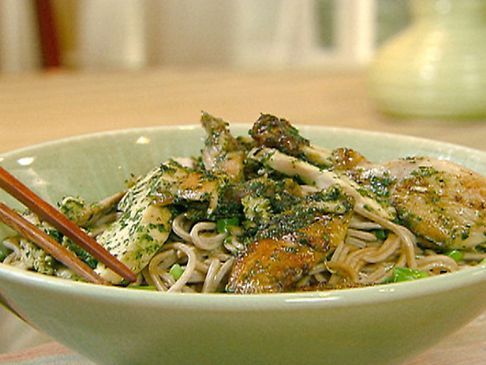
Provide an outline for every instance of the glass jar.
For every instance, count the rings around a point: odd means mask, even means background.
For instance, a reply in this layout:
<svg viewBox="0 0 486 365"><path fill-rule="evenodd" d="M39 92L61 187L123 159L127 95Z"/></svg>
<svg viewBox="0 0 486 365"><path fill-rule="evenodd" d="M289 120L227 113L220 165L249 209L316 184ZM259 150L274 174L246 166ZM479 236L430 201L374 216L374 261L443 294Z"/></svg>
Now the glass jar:
<svg viewBox="0 0 486 365"><path fill-rule="evenodd" d="M409 27L385 44L372 63L369 72L369 87L370 95L381 111L406 117L420 117L442 119L486 119L486 0L410 0L414 22Z"/></svg>

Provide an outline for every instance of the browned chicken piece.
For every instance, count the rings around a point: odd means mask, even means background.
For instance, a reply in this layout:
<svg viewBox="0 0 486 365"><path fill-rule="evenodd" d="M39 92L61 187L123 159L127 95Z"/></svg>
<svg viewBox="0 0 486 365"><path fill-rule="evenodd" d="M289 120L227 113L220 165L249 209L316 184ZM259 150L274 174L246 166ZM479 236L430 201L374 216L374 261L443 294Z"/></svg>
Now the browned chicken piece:
<svg viewBox="0 0 486 365"><path fill-rule="evenodd" d="M252 138L256 141L257 145L276 148L292 156L299 156L302 154L304 146L309 146L309 141L301 136L296 128L286 120L269 114L262 114L254 124L252 128L249 132Z"/></svg>
<svg viewBox="0 0 486 365"><path fill-rule="evenodd" d="M282 152L295 157L305 157L307 161L319 166L342 170L348 170L362 164L368 164L369 162L365 157L355 150L348 148L338 148L332 151L311 144L309 140L301 136L297 128L285 119L268 114L262 114L253 126L249 133L258 146L263 146L271 148L275 148Z"/></svg>
<svg viewBox="0 0 486 365"><path fill-rule="evenodd" d="M71 197L69 196L64 198L59 205L59 209L72 221L78 225L85 228L91 226L101 218L111 212L115 211L118 203L124 196L126 192L120 192L92 204L87 204L79 198Z"/></svg>
<svg viewBox="0 0 486 365"><path fill-rule="evenodd" d="M417 235L437 245L452 248L470 248L486 243L486 178L470 170L449 161L426 158L413 158L402 160L392 161L385 164L396 180L391 192L391 200L404 224Z"/></svg>
<svg viewBox="0 0 486 365"><path fill-rule="evenodd" d="M315 250L310 247L297 243L274 239L263 239L250 244L247 251L243 256L238 258L232 271L227 286L227 291L242 294L271 293L292 291L295 287L297 282L301 278L314 266L325 259L325 253Z"/></svg>
<svg viewBox="0 0 486 365"><path fill-rule="evenodd" d="M215 202L213 204L217 204L217 199L218 181L214 179L214 180L207 177L198 172L189 172L181 182L178 187L174 193L174 195L180 198L188 200L204 200L206 196L211 196L210 200Z"/></svg>
<svg viewBox="0 0 486 365"><path fill-rule="evenodd" d="M338 153L334 150L332 156L341 156L334 161L335 169L340 170L359 185L381 203L389 204L396 209L398 218L416 235L424 239L424 243L437 247L464 249L469 249L486 243L486 177L450 161L424 157L410 158L390 161L380 165L371 163L360 157L359 153Z"/></svg>
<svg viewBox="0 0 486 365"><path fill-rule="evenodd" d="M205 169L210 172L217 174L222 173L227 175L234 180L241 180L243 176L244 161L246 153L243 146L238 141L230 132L228 123L221 119L204 112L201 117L201 121L202 125L206 131L207 135L204 148L202 151L202 158Z"/></svg>
<svg viewBox="0 0 486 365"><path fill-rule="evenodd" d="M320 216L315 222L293 233L284 236L285 240L303 243L319 251L326 251L331 248L335 249L345 239L347 232L351 216L351 210L349 213L342 215L329 214Z"/></svg>
<svg viewBox="0 0 486 365"><path fill-rule="evenodd" d="M334 208L329 203L328 210L335 209L335 212L326 211L326 207L321 203L312 203L298 205L292 210L274 216L270 222L269 226L257 233L256 239L269 238L281 238L290 242L294 242L310 246L315 249L321 251L326 251L332 248L336 248L340 243L344 241L352 214L351 208L338 207L337 203ZM322 204L324 207L317 208L315 207ZM336 209L340 209L339 213Z"/></svg>
<svg viewBox="0 0 486 365"><path fill-rule="evenodd" d="M164 205L178 200L195 201L206 201L209 203L208 212L212 211L217 207L219 196L219 181L217 178L206 176L202 173L189 168L184 167L175 161L170 160L162 164L160 168L163 172L156 188L157 192L158 203Z"/></svg>
<svg viewBox="0 0 486 365"><path fill-rule="evenodd" d="M352 204L350 198L336 193L332 201L304 201L290 210L274 216L266 227L257 233L256 240L247 247L247 251L237 260L231 274L227 290L239 293L258 293L292 291L300 279L304 276L317 264L325 260L327 252L331 249L335 249L345 238L352 213Z"/></svg>
<svg viewBox="0 0 486 365"><path fill-rule="evenodd" d="M332 163L332 168L335 170L348 170L360 167L370 166L371 162L366 159L363 155L354 149L342 147L343 148L337 148L331 152L331 156L327 159Z"/></svg>

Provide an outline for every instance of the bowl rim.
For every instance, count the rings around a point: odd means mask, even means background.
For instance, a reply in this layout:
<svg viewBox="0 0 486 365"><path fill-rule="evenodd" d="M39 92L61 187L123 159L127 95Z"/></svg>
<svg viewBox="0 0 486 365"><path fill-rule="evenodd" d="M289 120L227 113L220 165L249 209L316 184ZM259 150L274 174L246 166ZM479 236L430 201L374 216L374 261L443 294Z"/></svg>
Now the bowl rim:
<svg viewBox="0 0 486 365"><path fill-rule="evenodd" d="M156 291L113 286L106 286L83 282L72 281L25 270L0 263L0 281L7 281L14 285L38 289L54 293L63 293L71 296L88 297L102 301L131 303L141 301L146 305L182 308L197 308L201 310L230 310L249 311L266 309L273 310L281 308L294 309L314 307L346 307L397 301L432 295L480 284L486 284L486 263L482 263L472 267L449 273L417 280L363 287L320 291L257 294L246 295L226 293L164 293Z"/></svg>
<svg viewBox="0 0 486 365"><path fill-rule="evenodd" d="M474 285L486 281L486 261L478 265L455 272L413 281L363 287L322 291L242 295L225 293L162 293L154 291L140 290L112 286L108 287L89 283L72 281L24 270L0 263L0 281L6 280L17 285L28 286L55 292L65 292L71 295L88 296L102 300L118 301L122 300L129 302L142 300L149 305L163 305L177 307L193 307L197 305L199 309L247 310L275 309L282 308L293 309L313 307L341 307L393 301L428 295ZM346 128L295 123L296 127L303 131L321 130L344 135L358 134L365 137L382 138L391 138L413 144L424 144L437 152L450 151L475 154L482 161L486 162L486 152L465 146L402 134ZM72 142L81 142L88 139L126 134L151 133L161 131L192 131L201 129L198 124L168 125L118 129L77 135L46 141L0 153L0 162L37 149ZM250 127L250 123L232 123L229 128L240 130ZM0 287L0 293L4 291Z"/></svg>
<svg viewBox="0 0 486 365"><path fill-rule="evenodd" d="M115 129L95 132L91 132L68 136L62 138L52 139L24 146L11 150L0 152L0 162L14 155L21 154L33 150L65 143L74 142L79 142L88 139L103 137L108 137L120 134L130 134L147 132L170 131L194 131L201 130L201 125L194 123L186 124L167 124L159 126L154 126L138 127ZM299 123L292 123L301 131L305 130L309 131L314 129L349 135L356 134L371 137L379 137L392 138L413 143L426 144L437 150L455 150L464 153L469 152L482 155L481 158L486 158L486 150L481 150L466 146L449 142L399 133L374 131L364 129L334 126L330 125L322 125ZM250 127L252 123L246 123L236 122L230 124L230 130L234 129L243 130ZM312 141L312 137L308 138Z"/></svg>

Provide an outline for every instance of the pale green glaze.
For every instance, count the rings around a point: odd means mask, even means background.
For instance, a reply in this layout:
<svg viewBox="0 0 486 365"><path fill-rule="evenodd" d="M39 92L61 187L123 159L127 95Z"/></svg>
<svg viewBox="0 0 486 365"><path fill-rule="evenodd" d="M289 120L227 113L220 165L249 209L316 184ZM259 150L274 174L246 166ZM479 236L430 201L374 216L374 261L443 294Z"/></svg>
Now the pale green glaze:
<svg viewBox="0 0 486 365"><path fill-rule="evenodd" d="M328 364L337 365L396 364L434 344L481 313L486 307L486 265L421 281L349 290L310 293L243 296L214 294L210 295L166 294L71 282L22 271L0 264L0 293L34 325L59 341L100 364L280 364ZM196 153L200 148L202 134L198 127L169 127L115 132L71 139L21 150L3 155L0 163L46 198L54 201L66 194L79 194L90 199L100 198L121 188L131 172L142 173L169 156ZM486 153L457 146L412 138L331 128L301 127L303 134L312 137L313 142L326 146L353 146L375 161L418 153L453 159L486 175ZM241 133L245 128L234 128Z"/></svg>
<svg viewBox="0 0 486 365"><path fill-rule="evenodd" d="M415 18L410 27L388 42L378 53L369 70L369 88L371 96L382 111L409 117L423 117L457 119L486 119L486 2L482 0L410 0Z"/></svg>

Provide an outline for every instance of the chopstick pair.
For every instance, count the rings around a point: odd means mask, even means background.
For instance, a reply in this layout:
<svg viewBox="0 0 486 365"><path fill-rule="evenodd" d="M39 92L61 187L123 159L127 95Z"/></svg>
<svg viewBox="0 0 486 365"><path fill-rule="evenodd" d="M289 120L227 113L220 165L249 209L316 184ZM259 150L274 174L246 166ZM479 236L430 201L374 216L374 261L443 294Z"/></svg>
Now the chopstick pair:
<svg viewBox="0 0 486 365"><path fill-rule="evenodd" d="M2 167L0 167L0 187L27 207L40 218L46 221L109 268L130 282L136 281L136 276L128 267L113 256L102 246L89 236L54 207L42 199ZM0 202L0 220L26 238L34 242L60 262L88 281L99 284L109 284L71 251L60 244L51 237L4 204Z"/></svg>

